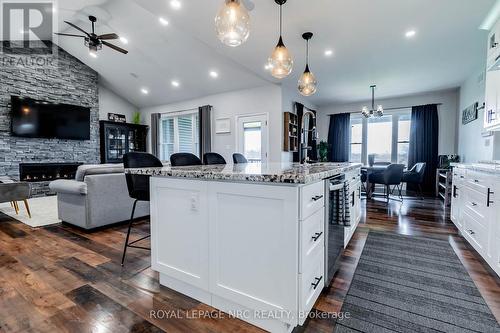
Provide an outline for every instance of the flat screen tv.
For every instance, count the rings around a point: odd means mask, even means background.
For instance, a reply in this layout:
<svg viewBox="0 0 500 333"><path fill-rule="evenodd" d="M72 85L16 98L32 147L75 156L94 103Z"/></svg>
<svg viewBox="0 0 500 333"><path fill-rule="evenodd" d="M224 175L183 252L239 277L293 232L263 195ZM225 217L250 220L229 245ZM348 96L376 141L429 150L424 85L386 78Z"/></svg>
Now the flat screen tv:
<svg viewBox="0 0 500 333"><path fill-rule="evenodd" d="M51 138L81 140L90 140L90 109L86 107L64 104L57 104L26 98L11 96L12 113L11 132L13 136L36 138Z"/></svg>

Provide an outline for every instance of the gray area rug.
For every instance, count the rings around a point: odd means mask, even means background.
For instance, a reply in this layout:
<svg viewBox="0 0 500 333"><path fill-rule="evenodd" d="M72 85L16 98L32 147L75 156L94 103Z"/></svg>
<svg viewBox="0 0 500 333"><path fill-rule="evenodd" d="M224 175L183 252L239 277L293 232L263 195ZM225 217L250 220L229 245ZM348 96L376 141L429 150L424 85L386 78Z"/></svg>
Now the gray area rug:
<svg viewBox="0 0 500 333"><path fill-rule="evenodd" d="M388 233L370 232L354 275L352 283L342 307L342 312L350 314L349 318L338 319L334 332L338 333L347 332L494 332L500 332L500 327L466 270L447 241L421 237L405 236Z"/></svg>

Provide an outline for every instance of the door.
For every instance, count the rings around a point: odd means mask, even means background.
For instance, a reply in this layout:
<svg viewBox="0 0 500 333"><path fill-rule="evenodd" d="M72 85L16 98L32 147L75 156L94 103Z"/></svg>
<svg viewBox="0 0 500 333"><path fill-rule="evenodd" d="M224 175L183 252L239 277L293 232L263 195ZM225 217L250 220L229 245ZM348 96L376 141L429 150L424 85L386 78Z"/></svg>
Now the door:
<svg viewBox="0 0 500 333"><path fill-rule="evenodd" d="M256 115L244 116L237 117L237 150L245 156L249 162L267 162L268 158L268 125L267 114L260 114Z"/></svg>
<svg viewBox="0 0 500 333"><path fill-rule="evenodd" d="M128 132L126 127L120 126L110 125L105 127L106 152L106 163L112 163L121 162L124 154L127 152L127 138Z"/></svg>

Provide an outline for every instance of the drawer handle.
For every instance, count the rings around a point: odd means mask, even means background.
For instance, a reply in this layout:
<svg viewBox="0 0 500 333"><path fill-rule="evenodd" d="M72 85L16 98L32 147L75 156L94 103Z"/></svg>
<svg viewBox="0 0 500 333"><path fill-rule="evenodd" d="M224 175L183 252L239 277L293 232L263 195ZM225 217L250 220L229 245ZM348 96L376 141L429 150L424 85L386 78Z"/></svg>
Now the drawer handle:
<svg viewBox="0 0 500 333"><path fill-rule="evenodd" d="M312 285L314 290L318 287L323 278L322 276L318 278L316 276L315 280L316 281L310 284Z"/></svg>
<svg viewBox="0 0 500 333"><path fill-rule="evenodd" d="M463 177L465 176L460 176L461 179L465 178Z"/></svg>
<svg viewBox="0 0 500 333"><path fill-rule="evenodd" d="M474 181L475 183L479 183L479 180L475 179Z"/></svg>
<svg viewBox="0 0 500 333"><path fill-rule="evenodd" d="M471 229L468 230L468 231L470 235L474 235L476 233Z"/></svg>
<svg viewBox="0 0 500 333"><path fill-rule="evenodd" d="M458 189L456 185L454 185L453 188L453 198L457 198L457 189Z"/></svg>
<svg viewBox="0 0 500 333"><path fill-rule="evenodd" d="M490 188L488 188L487 195L487 207L491 207L489 206L494 202L490 200L491 193L492 194L494 194L494 192L492 192Z"/></svg>
<svg viewBox="0 0 500 333"><path fill-rule="evenodd" d="M314 197L312 197L313 202L314 201L317 201L323 198L323 195L318 195Z"/></svg>
<svg viewBox="0 0 500 333"><path fill-rule="evenodd" d="M320 233L315 233L314 237L313 235L312 238L314 241L314 242L318 241L318 240L321 236L323 233L324 232L318 232Z"/></svg>

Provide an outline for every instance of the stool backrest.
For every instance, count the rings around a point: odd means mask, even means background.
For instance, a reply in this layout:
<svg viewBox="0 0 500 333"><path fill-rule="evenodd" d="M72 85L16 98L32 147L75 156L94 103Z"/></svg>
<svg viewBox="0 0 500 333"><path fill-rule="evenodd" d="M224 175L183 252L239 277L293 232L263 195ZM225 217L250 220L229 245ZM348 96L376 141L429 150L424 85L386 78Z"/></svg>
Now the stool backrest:
<svg viewBox="0 0 500 333"><path fill-rule="evenodd" d="M233 156L233 163L236 164L241 164L248 163L248 161L245 156L239 153L234 153Z"/></svg>
<svg viewBox="0 0 500 333"><path fill-rule="evenodd" d="M206 165L211 165L222 164L226 164L224 157L217 153L211 152L204 154L204 158L203 158L205 166Z"/></svg>
<svg viewBox="0 0 500 333"><path fill-rule="evenodd" d="M129 196L134 199L143 200L149 200L149 176L145 175L140 175L126 174L126 179ZM162 162L152 154L140 152L131 152L124 155L123 158L124 168L128 169L132 168L163 167Z"/></svg>
<svg viewBox="0 0 500 333"><path fill-rule="evenodd" d="M170 160L171 164L173 167L182 166L203 165L200 159L195 155L190 153L177 153L172 155L171 154Z"/></svg>

